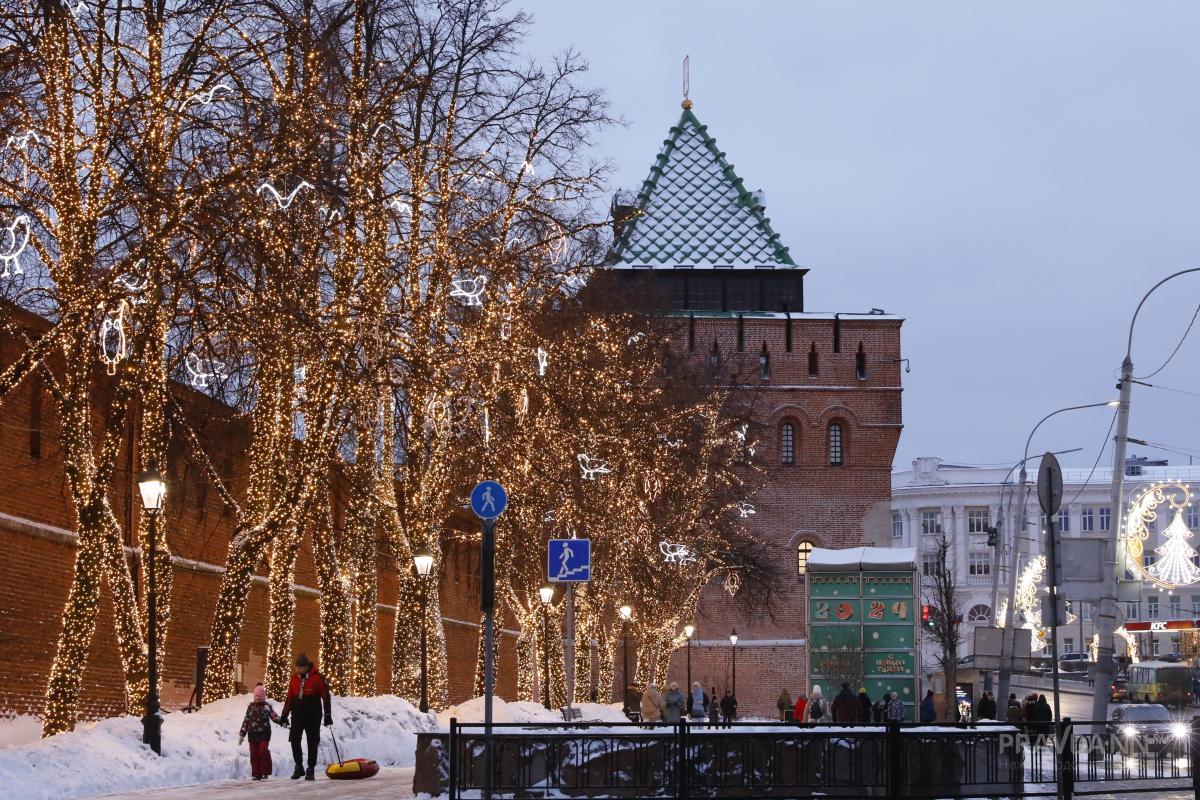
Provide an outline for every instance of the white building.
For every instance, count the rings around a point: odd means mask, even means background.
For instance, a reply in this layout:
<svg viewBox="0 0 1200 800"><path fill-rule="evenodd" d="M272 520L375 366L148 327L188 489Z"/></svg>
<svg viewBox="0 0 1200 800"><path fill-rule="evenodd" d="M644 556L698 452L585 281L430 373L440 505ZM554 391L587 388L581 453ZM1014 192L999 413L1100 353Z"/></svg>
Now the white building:
<svg viewBox="0 0 1200 800"><path fill-rule="evenodd" d="M1002 497L1005 504L1005 530L1012 531L1017 523L1017 473L1004 469L951 465L935 457L914 459L912 469L893 473L890 545L916 548L923 573L932 569L934 533L941 528L948 534L953 569L964 597L959 609L966 624L960 657L973 652L974 625L993 625L992 590L993 549L989 544L989 528L995 526ZM1063 503L1056 520L1064 538L1112 531L1115 519L1110 500L1111 468L1063 469ZM1200 619L1200 582L1170 592L1143 581L1140 601L1121 603L1126 621ZM1125 492L1127 504L1147 487L1162 482L1200 483L1200 466L1172 466L1131 456L1126 465ZM1041 534L1046 527L1036 494L1037 461L1029 466L1029 498L1020 570L1045 551ZM1077 620L1059 629L1059 654L1078 652L1093 636L1091 603L1071 609ZM1175 633L1139 634L1138 645L1142 658L1173 653L1193 655L1185 634ZM1149 524L1150 536L1142 563L1149 568L1155 562L1154 548L1161 544L1161 531L1172 521L1168 517ZM1194 502L1182 511L1188 529L1200 532L1200 507ZM1001 568L1001 608L1007 608L1008 571ZM929 670L936 663L932 645L926 640L923 662ZM1126 652L1122 643L1117 643L1118 656ZM1193 546L1200 546L1200 539L1188 541Z"/></svg>

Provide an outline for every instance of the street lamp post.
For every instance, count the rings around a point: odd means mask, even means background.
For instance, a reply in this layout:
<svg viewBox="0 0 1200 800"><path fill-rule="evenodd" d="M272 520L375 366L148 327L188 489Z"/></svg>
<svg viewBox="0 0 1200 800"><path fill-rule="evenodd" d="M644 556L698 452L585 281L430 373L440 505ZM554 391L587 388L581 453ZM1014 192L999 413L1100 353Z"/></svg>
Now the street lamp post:
<svg viewBox="0 0 1200 800"><path fill-rule="evenodd" d="M687 623L684 627L684 632L686 639L686 676L685 695L687 699L685 706L689 715L691 712L691 685L692 681L691 668L691 657L690 653L692 638L695 632L695 626Z"/></svg>
<svg viewBox="0 0 1200 800"><path fill-rule="evenodd" d="M1113 443L1113 467L1111 493L1112 535L1106 539L1102 565L1101 583L1103 592L1099 606L1094 612L1093 626L1097 634L1097 657L1093 674L1095 685L1093 700L1092 720L1106 719L1111 682L1116 671L1114 638L1116 629L1117 580L1124 577L1126 553L1121 543L1123 519L1123 483L1132 385L1134 381L1132 357L1132 340L1135 324L1143 306L1152 293L1168 281L1185 274L1200 272L1200 268L1190 268L1173 273L1157 282L1140 300L1131 319L1127 340L1127 350L1121 366L1116 432Z"/></svg>
<svg viewBox="0 0 1200 800"><path fill-rule="evenodd" d="M1046 415L1036 423L1028 436L1022 460L1019 462L1018 497L1012 526L1012 544L1009 554L1008 596L1006 618L1006 631L1001 640L1001 655L998 685L999 696L1006 702L1009 694L1013 667L1017 610L1015 604L1020 565L1021 545L1027 532L1026 514L1028 501L1027 464L1030 458L1029 451L1034 435L1043 423L1055 416L1068 411L1115 406L1118 401L1110 401L1065 407Z"/></svg>
<svg viewBox="0 0 1200 800"><path fill-rule="evenodd" d="M632 612L631 606L624 605L619 608L619 615L622 620L623 644L623 678L626 685L623 688L624 703L623 704L624 713L628 716L631 712L629 705L629 692L628 687L631 682L629 674L629 644L628 625Z"/></svg>
<svg viewBox="0 0 1200 800"><path fill-rule="evenodd" d="M423 713L427 713L429 709L428 697L427 630L428 603L427 584L431 573L434 560L434 553L429 548L423 547L413 551L413 561L420 585L421 617L420 654L421 666L419 710Z"/></svg>
<svg viewBox="0 0 1200 800"><path fill-rule="evenodd" d="M166 491L166 485L155 463L151 462L148 469L139 475L138 483L143 505L149 517L148 534L149 544L147 600L148 624L148 687L145 702L145 713L143 717L143 740L156 754L161 755L161 719L159 715L158 664L157 565L157 518L162 509Z"/></svg>
<svg viewBox="0 0 1200 800"><path fill-rule="evenodd" d="M550 690L549 659L549 632L548 621L550 606L553 600L554 588L549 585L543 585L539 590L541 600L543 604L543 658L542 679L544 699L544 708L551 709Z"/></svg>
<svg viewBox="0 0 1200 800"><path fill-rule="evenodd" d="M736 687L736 645L739 638L735 627L729 636L729 640L731 644L732 654L732 694L735 701L737 696Z"/></svg>

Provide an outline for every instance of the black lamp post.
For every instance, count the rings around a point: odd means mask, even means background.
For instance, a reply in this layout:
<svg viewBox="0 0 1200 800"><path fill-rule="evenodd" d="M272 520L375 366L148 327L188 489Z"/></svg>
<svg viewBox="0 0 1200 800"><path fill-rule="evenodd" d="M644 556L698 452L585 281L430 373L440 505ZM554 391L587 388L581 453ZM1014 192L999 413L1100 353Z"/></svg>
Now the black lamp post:
<svg viewBox="0 0 1200 800"><path fill-rule="evenodd" d="M428 604L427 585L434 561L434 553L428 548L422 547L413 552L414 566L420 583L421 617L420 655L421 663L420 694L419 710L424 714L429 711L428 694L427 648L427 626Z"/></svg>
<svg viewBox="0 0 1200 800"><path fill-rule="evenodd" d="M549 634L548 619L550 607L553 600L554 588L549 585L544 585L539 590L540 597L543 604L543 661L542 670L543 680L544 708L551 709L550 690L549 657Z"/></svg>
<svg viewBox="0 0 1200 800"><path fill-rule="evenodd" d="M158 687L158 636L157 593L157 518L162 509L166 485L155 463L151 462L148 469L139 475L138 484L144 508L148 515L148 534L149 544L147 600L148 622L148 688L145 701L145 713L143 717L143 740L156 754L161 755L161 723Z"/></svg>
<svg viewBox="0 0 1200 800"><path fill-rule="evenodd" d="M736 646L738 639L738 635L735 627L729 636L732 652L732 694L735 699L737 694L736 689Z"/></svg>
<svg viewBox="0 0 1200 800"><path fill-rule="evenodd" d="M629 698L629 686L632 682L629 673L629 646L628 625L632 612L631 606L624 605L619 608L619 614L623 622L622 628L623 634L623 675L626 685L623 689L624 701L623 706L626 716L630 715Z"/></svg>
<svg viewBox="0 0 1200 800"><path fill-rule="evenodd" d="M691 685L692 681L691 672L691 660L690 651L692 638L695 632L695 627L691 624L684 625L684 632L686 639L686 684L685 688L687 700L685 704L688 714L692 712L691 703Z"/></svg>

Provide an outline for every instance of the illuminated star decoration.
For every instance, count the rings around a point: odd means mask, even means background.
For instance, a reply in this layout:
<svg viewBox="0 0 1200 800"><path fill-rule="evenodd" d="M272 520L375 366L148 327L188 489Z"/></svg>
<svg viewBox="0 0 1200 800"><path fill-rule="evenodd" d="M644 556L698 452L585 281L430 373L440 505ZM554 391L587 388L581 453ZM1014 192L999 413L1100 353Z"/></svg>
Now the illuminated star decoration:
<svg viewBox="0 0 1200 800"><path fill-rule="evenodd" d="M280 210L284 210L288 209L300 191L305 188L314 189L313 185L303 179L285 198L272 184L264 181L258 188L257 193L261 194L265 188L274 198Z"/></svg>
<svg viewBox="0 0 1200 800"><path fill-rule="evenodd" d="M43 140L34 130L30 130L25 133L20 135L11 135L7 137L6 143L5 147L23 150L27 150L31 140L36 140L39 144Z"/></svg>
<svg viewBox="0 0 1200 800"><path fill-rule="evenodd" d="M20 265L19 258L26 248L30 239L31 233L29 218L24 215L19 215L14 220L12 224L4 229L7 234L7 241L4 252L0 253L0 260L5 265L0 277L10 277L10 274L23 274L23 269ZM18 235L17 230L18 226L23 227L23 235Z"/></svg>
<svg viewBox="0 0 1200 800"><path fill-rule="evenodd" d="M449 297L464 298L464 305L478 307L482 306L482 297L486 287L487 275L481 275L476 277L451 280L452 289Z"/></svg>
<svg viewBox="0 0 1200 800"><path fill-rule="evenodd" d="M662 553L666 562L683 566L689 563L695 563L698 559L694 552L684 544L661 541L659 545L660 552Z"/></svg>
<svg viewBox="0 0 1200 800"><path fill-rule="evenodd" d="M548 353L545 349L538 347L535 354L537 363L537 373L539 377L544 376L548 365Z"/></svg>
<svg viewBox="0 0 1200 800"><path fill-rule="evenodd" d="M210 378L224 375L223 366L220 362L210 362L209 371L205 371L204 364L198 355L194 352L188 354L185 358L185 369L189 375L192 387L200 389L208 388L208 382Z"/></svg>
<svg viewBox="0 0 1200 800"><path fill-rule="evenodd" d="M755 507L751 504L745 501L741 501L736 506L736 510L738 511L739 517L744 519L756 513Z"/></svg>
<svg viewBox="0 0 1200 800"><path fill-rule="evenodd" d="M101 358L107 366L108 375L115 375L117 365L125 358L127 353L126 334L124 324L124 315L127 305L125 301L121 300L115 312L108 312L101 325L99 339Z"/></svg>
<svg viewBox="0 0 1200 800"><path fill-rule="evenodd" d="M216 93L220 91L233 92L233 88L224 83L220 83L207 90L200 91L190 96L183 101L180 106L181 110L185 109L189 103L194 102L204 106L208 106L214 101Z"/></svg>
<svg viewBox="0 0 1200 800"><path fill-rule="evenodd" d="M605 460L591 458L588 454L582 453L577 453L577 459L580 466L583 478L587 480L595 480L597 475L610 474L611 471Z"/></svg>

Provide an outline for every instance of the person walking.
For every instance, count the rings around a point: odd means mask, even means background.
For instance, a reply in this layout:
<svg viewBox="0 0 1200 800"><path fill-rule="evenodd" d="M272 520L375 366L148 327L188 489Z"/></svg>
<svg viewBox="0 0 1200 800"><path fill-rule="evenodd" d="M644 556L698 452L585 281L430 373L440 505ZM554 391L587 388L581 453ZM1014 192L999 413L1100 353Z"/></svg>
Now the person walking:
<svg viewBox="0 0 1200 800"><path fill-rule="evenodd" d="M678 722L681 718L685 702L684 697L680 690L677 682L672 681L669 685L669 690L664 697L664 705L662 718L665 723L673 724Z"/></svg>
<svg viewBox="0 0 1200 800"><path fill-rule="evenodd" d="M1052 733L1054 719L1053 716L1053 710L1047 701L1046 697L1043 693L1038 698L1034 706L1036 713L1036 718L1039 723L1039 733L1044 737L1048 736Z"/></svg>
<svg viewBox="0 0 1200 800"><path fill-rule="evenodd" d="M649 683L640 700L641 722L656 724L663 720L665 704L656 684Z"/></svg>
<svg viewBox="0 0 1200 800"><path fill-rule="evenodd" d="M1025 722L1025 716L1021 705L1015 693L1010 693L1006 713L1006 721L1011 724L1020 725Z"/></svg>
<svg viewBox="0 0 1200 800"><path fill-rule="evenodd" d="M808 697L802 690L799 693L793 709L793 721L799 724L809 721L806 716L808 705Z"/></svg>
<svg viewBox="0 0 1200 800"><path fill-rule="evenodd" d="M859 705L858 721L862 723L870 723L872 720L872 714L873 710L871 701L865 687L860 687L857 700Z"/></svg>
<svg viewBox="0 0 1200 800"><path fill-rule="evenodd" d="M263 683L258 683L253 690L253 700L248 706L239 733L239 746L248 736L252 778L256 781L266 779L272 774L273 766L269 747L271 736L270 723L273 721L286 728L286 724L267 701Z"/></svg>
<svg viewBox="0 0 1200 800"><path fill-rule="evenodd" d="M858 702L851 690L849 682L843 681L841 685L841 690L832 702L831 711L834 722L841 724L854 723L858 718Z"/></svg>
<svg viewBox="0 0 1200 800"><path fill-rule="evenodd" d="M920 708L920 722L923 724L931 724L936 721L936 711L934 699L934 693L932 689L928 689L925 698L921 701Z"/></svg>
<svg viewBox="0 0 1200 800"><path fill-rule="evenodd" d="M781 721L787 721L787 711L792 709L793 705L791 697L788 691L783 689L777 699L777 706Z"/></svg>
<svg viewBox="0 0 1200 800"><path fill-rule="evenodd" d="M988 691L983 696L977 704L976 711L976 720L996 720L997 710L997 704L992 692Z"/></svg>
<svg viewBox="0 0 1200 800"><path fill-rule="evenodd" d="M887 703L885 712L886 720L890 722L902 722L904 719L904 704L899 698L898 693L892 692L889 696Z"/></svg>
<svg viewBox="0 0 1200 800"><path fill-rule="evenodd" d="M808 705L808 716L814 722L820 722L829 715L827 705L823 697L822 690L820 685L814 685Z"/></svg>
<svg viewBox="0 0 1200 800"><path fill-rule="evenodd" d="M727 688L720 702L720 708L724 724L728 726L736 717L737 701L733 694Z"/></svg>
<svg viewBox="0 0 1200 800"><path fill-rule="evenodd" d="M280 719L285 723L294 715L289 738L296 767L291 777L294 781L302 777L309 781L315 780L315 767L317 763L321 724L332 727L331 700L326 681L305 654L301 652L295 660L296 671L291 680ZM307 769L304 768L304 755L301 744L302 737L306 738L308 751Z"/></svg>
<svg viewBox="0 0 1200 800"><path fill-rule="evenodd" d="M707 709L707 698L700 684L697 680L692 685L688 700L689 712L689 717L696 720L702 720L705 718Z"/></svg>
<svg viewBox="0 0 1200 800"><path fill-rule="evenodd" d="M712 727L717 727L720 722L720 709L715 686L713 686L710 693L705 697L705 701L708 711L709 722Z"/></svg>

